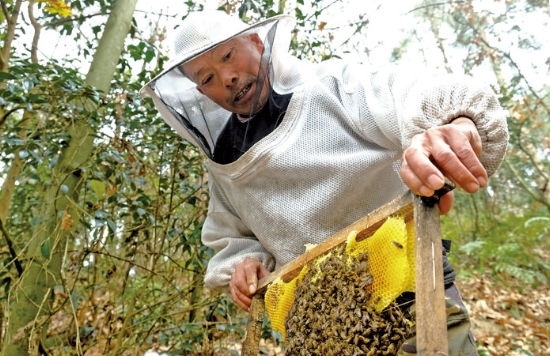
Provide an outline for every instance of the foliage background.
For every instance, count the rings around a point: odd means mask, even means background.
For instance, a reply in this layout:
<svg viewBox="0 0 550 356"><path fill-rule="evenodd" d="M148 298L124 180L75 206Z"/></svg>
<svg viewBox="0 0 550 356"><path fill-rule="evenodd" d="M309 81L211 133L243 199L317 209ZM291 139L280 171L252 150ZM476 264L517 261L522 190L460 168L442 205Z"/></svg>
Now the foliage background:
<svg viewBox="0 0 550 356"><path fill-rule="evenodd" d="M550 103L549 92L550 42L544 31L550 18L550 5L542 0L495 0L490 7L484 1L410 2L388 20L384 15L391 6L381 1L350 3L346 1L273 1L251 0L217 4L189 1L165 8L140 0L107 90L91 84L89 68L116 2L101 0L47 1L1 0L0 135L0 283L2 354L9 354L7 346L15 340L23 343L30 354L75 355L138 355L154 348L173 355L235 354L231 345L241 342L246 317L224 294L203 289L202 276L211 252L200 244L200 232L208 201L204 158L191 146L176 136L160 119L149 100L142 100L137 92L167 61L166 36L188 12L218 5L250 22L279 13L294 14L297 25L291 48L297 56L317 61L333 57L351 57L376 67L390 61L405 64L413 61L486 78L500 95L502 105L509 111L510 144L507 159L486 190L472 196L459 193L452 213L443 218L443 231L453 242L452 262L465 281L479 270L488 275L493 283L521 288L546 288L550 274L549 242L550 226ZM34 304L40 312L31 321L14 329L13 307L28 290L23 281L37 261L43 270L57 277ZM76 138L75 127L87 127L93 134L90 154L78 161L66 152ZM77 173L79 183L71 187L64 179ZM265 337L277 344L266 320ZM60 166L68 160L76 163L67 171ZM52 33L59 33L59 42L51 43ZM525 346L526 352L537 353L531 346Z"/></svg>

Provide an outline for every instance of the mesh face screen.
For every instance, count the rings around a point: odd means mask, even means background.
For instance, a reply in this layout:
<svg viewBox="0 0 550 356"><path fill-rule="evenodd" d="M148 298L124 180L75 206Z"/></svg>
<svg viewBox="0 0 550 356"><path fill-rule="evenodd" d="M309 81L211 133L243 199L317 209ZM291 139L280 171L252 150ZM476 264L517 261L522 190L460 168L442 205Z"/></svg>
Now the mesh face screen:
<svg viewBox="0 0 550 356"><path fill-rule="evenodd" d="M232 119L232 113L224 109L208 97L197 90L197 84L192 82L189 78L182 73L180 65L157 80L154 84L154 89L156 94L164 104L178 124L186 129L193 140L211 159L218 137L228 121ZM271 84L266 87L265 82L273 83L272 77L273 73L272 62L273 49L279 21L275 21L242 33L238 37L245 38L253 33L258 36L263 46L263 51L257 68L250 68L250 72L255 72L255 90L252 101L250 116L260 110L267 100L265 96ZM194 48L193 42L201 42L202 37L214 39L221 36L215 36L220 30L215 26L207 26L201 30L196 29L177 38L174 45L176 54L186 48ZM244 82L239 82L235 89L243 90ZM204 51L211 51L221 44L215 46L206 47ZM233 72L227 72L235 76L234 80L243 80ZM223 101L229 101L230 94L227 94ZM231 96L236 96L238 92L234 92Z"/></svg>

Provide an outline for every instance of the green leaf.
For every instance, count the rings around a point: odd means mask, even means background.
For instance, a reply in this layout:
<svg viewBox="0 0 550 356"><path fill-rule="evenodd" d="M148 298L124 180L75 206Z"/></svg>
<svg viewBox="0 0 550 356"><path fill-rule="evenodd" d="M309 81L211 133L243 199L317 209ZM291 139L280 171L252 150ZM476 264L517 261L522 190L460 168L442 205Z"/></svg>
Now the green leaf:
<svg viewBox="0 0 550 356"><path fill-rule="evenodd" d="M25 144L26 142L25 140L19 139L14 139L8 138L4 140L9 145L13 147L14 146L21 146Z"/></svg>
<svg viewBox="0 0 550 356"><path fill-rule="evenodd" d="M91 180L90 182L90 186L91 188L95 193L98 198L100 198L104 196L105 195L106 187L104 183L98 180Z"/></svg>
<svg viewBox="0 0 550 356"><path fill-rule="evenodd" d="M41 254L44 258L49 259L51 254L51 251L50 240L48 239L44 241L41 246Z"/></svg>
<svg viewBox="0 0 550 356"><path fill-rule="evenodd" d="M31 79L27 78L26 77L23 81L23 87L27 92L33 89L34 87L34 83Z"/></svg>
<svg viewBox="0 0 550 356"><path fill-rule="evenodd" d="M477 350L479 355L480 356L491 356L490 350L489 352L487 349L479 349Z"/></svg>
<svg viewBox="0 0 550 356"><path fill-rule="evenodd" d="M0 80L6 80L15 79L17 78L13 75L9 73L4 72L0 72Z"/></svg>
<svg viewBox="0 0 550 356"><path fill-rule="evenodd" d="M459 250L464 252L468 255L474 254L486 244L486 242L481 240L476 240L478 241L472 241L465 244L458 249L461 249Z"/></svg>
<svg viewBox="0 0 550 356"><path fill-rule="evenodd" d="M114 233L116 232L117 228L115 222L110 219L107 219L107 224L110 230Z"/></svg>
<svg viewBox="0 0 550 356"><path fill-rule="evenodd" d="M109 213L103 210L99 209L95 211L94 215L95 219L99 219L103 220L106 217L110 215Z"/></svg>
<svg viewBox="0 0 550 356"><path fill-rule="evenodd" d="M155 56L155 52L152 50L149 49L145 51L145 62L149 63L149 62L153 61L152 60Z"/></svg>

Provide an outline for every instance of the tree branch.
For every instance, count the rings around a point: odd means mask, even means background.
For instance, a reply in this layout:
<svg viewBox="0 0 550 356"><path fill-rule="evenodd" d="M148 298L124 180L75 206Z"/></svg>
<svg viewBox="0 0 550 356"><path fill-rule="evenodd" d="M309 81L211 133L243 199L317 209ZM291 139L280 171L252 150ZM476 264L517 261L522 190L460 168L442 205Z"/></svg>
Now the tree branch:
<svg viewBox="0 0 550 356"><path fill-rule="evenodd" d="M537 201L541 203L547 207L550 211L550 201L547 200L541 192L532 189L530 185L523 179L519 173L515 168L509 161L510 160L505 160L504 162L519 182L522 187Z"/></svg>
<svg viewBox="0 0 550 356"><path fill-rule="evenodd" d="M9 19L9 12L6 5L6 2L2 0L1 2L0 0L0 4L2 12L3 13L6 20L7 22Z"/></svg>
<svg viewBox="0 0 550 356"><path fill-rule="evenodd" d="M509 52L505 52L491 45L485 37L483 29L476 28L475 26L470 26L471 28L478 37L483 45L488 49L494 52L498 53L509 61L513 68L515 68L518 74L521 79L525 84L529 92L535 97L545 110L546 112L550 114L550 108L543 101L536 91L530 84L526 77L524 75L519 66L514 60Z"/></svg>
<svg viewBox="0 0 550 356"><path fill-rule="evenodd" d="M412 9L405 13L404 15L406 15L419 10L426 9L426 8L438 6L451 4L456 3L465 3L465 1L451 1L447 2L443 2L430 4L420 6Z"/></svg>
<svg viewBox="0 0 550 356"><path fill-rule="evenodd" d="M545 193L550 178L545 174L544 170L540 166L540 164L535 157L536 153L532 153L532 150L530 150L524 146L524 141L523 128L525 121L523 121L520 125L518 132L519 132L518 139L518 145L521 151L523 151L527 156L532 165L542 178L544 183L542 188L540 190ZM535 146L532 142L530 146Z"/></svg>
<svg viewBox="0 0 550 356"><path fill-rule="evenodd" d="M21 109L25 109L25 107L20 107L22 106L13 108L3 115L0 119L0 128L2 127L9 116L14 112Z"/></svg>
<svg viewBox="0 0 550 356"><path fill-rule="evenodd" d="M38 43L40 36L42 26L40 24L36 19L34 15L34 8L35 0L30 0L28 7L28 13L30 21L34 29L34 33L31 48L31 61L34 63L38 63L38 58L37 53L38 47Z"/></svg>
<svg viewBox="0 0 550 356"><path fill-rule="evenodd" d="M5 239L10 253L12 257L12 261L13 261L19 276L20 277L22 276L23 272L23 268L18 258L18 256L15 250L13 242L9 234L5 228L2 220L0 218L0 230L4 236Z"/></svg>
<svg viewBox="0 0 550 356"><path fill-rule="evenodd" d="M21 7L22 3L22 0L17 0L14 5L13 13L10 17L8 12L6 16L7 22L7 30L4 39L4 43L0 57L0 71L6 71L9 65L9 60L11 52L11 46L13 41L15 37L15 31L17 26L17 22ZM6 5L2 1L2 7L3 11L7 11Z"/></svg>
<svg viewBox="0 0 550 356"><path fill-rule="evenodd" d="M76 17L70 17L64 18L42 25L42 27L47 28L53 28L57 27L57 26L76 21L80 19L84 20L92 18L98 16L107 16L110 14L108 13L97 13L89 15Z"/></svg>

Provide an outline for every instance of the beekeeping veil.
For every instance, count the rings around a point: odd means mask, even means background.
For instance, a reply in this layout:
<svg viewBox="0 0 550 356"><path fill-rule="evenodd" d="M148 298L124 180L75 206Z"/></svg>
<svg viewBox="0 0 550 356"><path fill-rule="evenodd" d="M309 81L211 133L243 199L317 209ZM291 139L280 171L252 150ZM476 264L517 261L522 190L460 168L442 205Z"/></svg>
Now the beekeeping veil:
<svg viewBox="0 0 550 356"><path fill-rule="evenodd" d="M288 64L283 58L288 56L288 49L294 20L288 16L276 16L250 26L235 17L220 11L191 12L182 23L173 39L171 59L164 70L140 90L143 97L151 97L157 109L165 121L182 137L197 145L212 159L215 145L221 131L232 116L230 112L222 108L207 97L199 92L195 84L180 71L180 65L187 62L225 42L236 37L256 33L264 43L264 50L260 63L260 73L267 73L271 88L279 88L279 93L284 92L284 85L279 85L272 74L283 71ZM256 85L255 101L259 102L260 91L264 85ZM265 75L258 75L258 82L264 83ZM254 107L251 111L257 111L261 107Z"/></svg>

